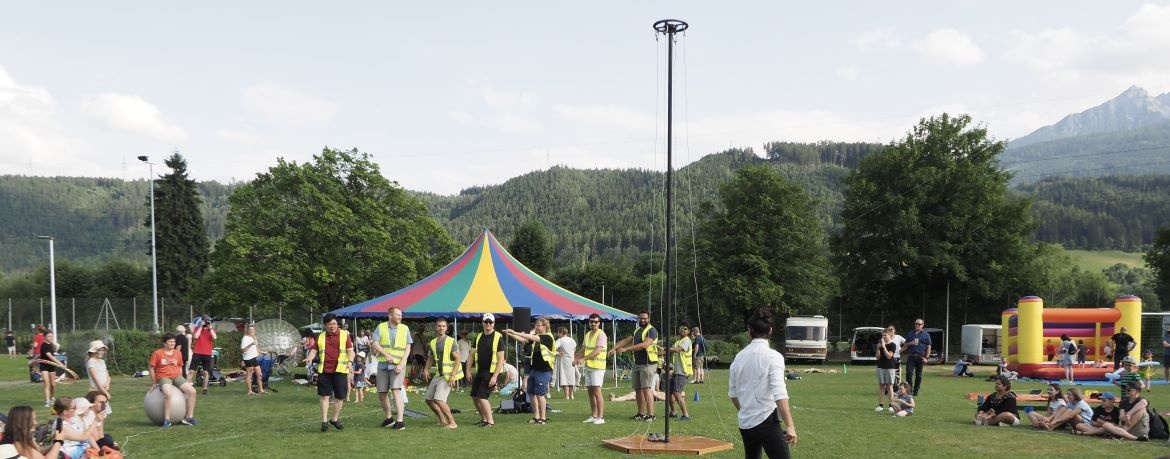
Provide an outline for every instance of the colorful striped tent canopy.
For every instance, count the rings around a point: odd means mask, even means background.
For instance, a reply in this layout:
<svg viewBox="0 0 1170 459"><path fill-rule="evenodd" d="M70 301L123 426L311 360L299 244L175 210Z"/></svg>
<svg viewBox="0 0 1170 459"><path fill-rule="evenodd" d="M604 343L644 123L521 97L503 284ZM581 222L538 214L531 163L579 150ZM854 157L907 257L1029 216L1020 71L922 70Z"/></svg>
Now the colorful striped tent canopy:
<svg viewBox="0 0 1170 459"><path fill-rule="evenodd" d="M635 320L636 316L585 298L556 285L533 272L510 255L489 230L485 229L466 251L441 270L414 284L392 293L332 311L339 317L384 319L390 307L400 307L405 317L421 318L438 317L478 317L485 313L511 315L514 307L530 307L532 317L583 320L595 312L606 320Z"/></svg>

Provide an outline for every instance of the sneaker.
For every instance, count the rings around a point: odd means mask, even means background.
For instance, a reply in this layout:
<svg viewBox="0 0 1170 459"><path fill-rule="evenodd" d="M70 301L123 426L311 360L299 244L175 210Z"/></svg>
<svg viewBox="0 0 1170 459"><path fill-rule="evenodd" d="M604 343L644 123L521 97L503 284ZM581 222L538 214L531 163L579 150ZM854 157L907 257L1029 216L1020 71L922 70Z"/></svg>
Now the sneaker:
<svg viewBox="0 0 1170 459"><path fill-rule="evenodd" d="M657 418L653 415L645 415L647 416L643 416L642 421L643 422L654 422Z"/></svg>
<svg viewBox="0 0 1170 459"><path fill-rule="evenodd" d="M328 431L329 423L327 422L321 422L321 432L326 432Z"/></svg>
<svg viewBox="0 0 1170 459"><path fill-rule="evenodd" d="M638 421L642 421L645 417L646 416L640 413L635 415L630 418L632 420Z"/></svg>
<svg viewBox="0 0 1170 459"><path fill-rule="evenodd" d="M998 425L1000 427L1008 427L1012 426L1012 424L1005 422L999 422Z"/></svg>
<svg viewBox="0 0 1170 459"><path fill-rule="evenodd" d="M46 400L44 404L44 407L49 408L51 408L54 402L53 400Z"/></svg>
<svg viewBox="0 0 1170 459"><path fill-rule="evenodd" d="M381 427L386 428L384 427L389 427L394 426L395 422L392 418L387 418L381 423Z"/></svg>
<svg viewBox="0 0 1170 459"><path fill-rule="evenodd" d="M606 423L605 419L603 418L596 418L593 423L593 424L597 425L601 425Z"/></svg>
<svg viewBox="0 0 1170 459"><path fill-rule="evenodd" d="M598 419L590 415L590 417L583 421L581 422L586 423L595 423L597 420Z"/></svg>
<svg viewBox="0 0 1170 459"><path fill-rule="evenodd" d="M405 422L395 422L390 428L393 430L404 430L406 427L404 423Z"/></svg>
<svg viewBox="0 0 1170 459"><path fill-rule="evenodd" d="M330 424L338 430L343 430L343 426L341 422L339 421L329 421L329 425Z"/></svg>
<svg viewBox="0 0 1170 459"><path fill-rule="evenodd" d="M888 407L888 411L892 413L896 411L895 410L894 407L890 406Z"/></svg>
<svg viewBox="0 0 1170 459"><path fill-rule="evenodd" d="M678 421L683 422L691 421L692 419L690 416L684 415L680 417L679 416Z"/></svg>
<svg viewBox="0 0 1170 459"><path fill-rule="evenodd" d="M1150 439L1148 435L1142 435L1137 437L1137 441L1143 442L1147 442Z"/></svg>
<svg viewBox="0 0 1170 459"><path fill-rule="evenodd" d="M876 406L874 410L876 412L884 411L884 409L883 405L880 404Z"/></svg>
<svg viewBox="0 0 1170 459"><path fill-rule="evenodd" d="M196 421L195 418L191 417L192 418L185 418L180 421L181 424L185 425L192 426L196 425Z"/></svg>
<svg viewBox="0 0 1170 459"><path fill-rule="evenodd" d="M162 424L161 427L166 428L170 428L172 425L171 421L169 419L165 419Z"/></svg>
<svg viewBox="0 0 1170 459"><path fill-rule="evenodd" d="M985 425L982 419L978 419L978 418L973 421L974 425L980 426Z"/></svg>

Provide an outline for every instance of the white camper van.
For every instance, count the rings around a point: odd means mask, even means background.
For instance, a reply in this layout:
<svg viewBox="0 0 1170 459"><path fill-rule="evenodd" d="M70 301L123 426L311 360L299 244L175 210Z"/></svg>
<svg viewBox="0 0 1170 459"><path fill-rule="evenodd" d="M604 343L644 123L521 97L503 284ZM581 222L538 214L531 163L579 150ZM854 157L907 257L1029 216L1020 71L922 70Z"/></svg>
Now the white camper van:
<svg viewBox="0 0 1170 459"><path fill-rule="evenodd" d="M964 324L962 328L961 352L972 359L972 363L978 364L982 363L989 364L995 364L999 362L1000 356L1000 345L1002 338L1002 325L980 324Z"/></svg>
<svg viewBox="0 0 1170 459"><path fill-rule="evenodd" d="M784 354L787 359L802 359L815 360L822 363L826 360L828 347L827 334L828 320L823 316L817 315L815 316L797 316L788 318L785 325L785 349Z"/></svg>

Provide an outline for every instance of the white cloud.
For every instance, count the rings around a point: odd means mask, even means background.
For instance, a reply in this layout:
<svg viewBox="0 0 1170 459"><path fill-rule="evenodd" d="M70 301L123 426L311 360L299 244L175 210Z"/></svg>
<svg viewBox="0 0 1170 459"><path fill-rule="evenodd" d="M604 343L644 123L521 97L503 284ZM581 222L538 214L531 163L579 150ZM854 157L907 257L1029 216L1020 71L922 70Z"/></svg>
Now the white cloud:
<svg viewBox="0 0 1170 459"><path fill-rule="evenodd" d="M983 50L973 42L970 37L955 29L949 28L940 28L932 31L925 38L912 42L911 47L929 60L951 65L967 66L977 64L983 61L985 54Z"/></svg>
<svg viewBox="0 0 1170 459"><path fill-rule="evenodd" d="M478 105L455 108L448 111L449 119L472 126L484 127L511 133L531 133L539 130L541 125L533 113L543 108L539 104L536 93L503 89L468 79L456 92L466 95L468 100L479 101Z"/></svg>
<svg viewBox="0 0 1170 459"><path fill-rule="evenodd" d="M288 128L296 128L327 125L335 116L340 108L336 103L305 92L269 83L262 83L249 86L243 90L241 106L245 113L267 123Z"/></svg>
<svg viewBox="0 0 1170 459"><path fill-rule="evenodd" d="M164 120L161 111L154 105L137 96L114 93L103 93L85 97L81 103L81 113L106 125L116 129L162 141L173 142L183 142L188 135L186 130Z"/></svg>
<svg viewBox="0 0 1170 459"><path fill-rule="evenodd" d="M217 139L224 141L238 144L255 145L265 143L264 137L247 130L225 128L221 128L214 131L213 136Z"/></svg>
<svg viewBox="0 0 1170 459"><path fill-rule="evenodd" d="M563 118L572 121L574 125L586 124L608 128L621 128L633 131L646 132L653 130L655 121L653 117L645 113L632 109L619 106L591 104L581 105L553 104L552 111Z"/></svg>
<svg viewBox="0 0 1170 459"><path fill-rule="evenodd" d="M880 29L874 29L863 32L850 39L848 43L855 48L862 50L885 48L889 49L900 48L902 45L901 41L892 28L882 28Z"/></svg>
<svg viewBox="0 0 1170 459"><path fill-rule="evenodd" d="M73 138L62 128L54 99L46 88L23 84L19 82L0 66L0 171L7 173L26 173L32 175L60 175L73 174L82 175L93 174L100 170L91 163L81 159L81 152L85 150L85 144Z"/></svg>
<svg viewBox="0 0 1170 459"><path fill-rule="evenodd" d="M854 81L858 80L859 76L858 68L854 65L843 65L838 69L837 74L841 79L849 81Z"/></svg>

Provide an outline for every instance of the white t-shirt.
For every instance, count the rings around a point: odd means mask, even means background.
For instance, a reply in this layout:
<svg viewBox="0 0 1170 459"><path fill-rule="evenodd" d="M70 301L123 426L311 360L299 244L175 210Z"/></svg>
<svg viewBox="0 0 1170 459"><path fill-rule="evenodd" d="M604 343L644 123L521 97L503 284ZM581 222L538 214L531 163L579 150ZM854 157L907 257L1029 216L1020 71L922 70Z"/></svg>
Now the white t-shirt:
<svg viewBox="0 0 1170 459"><path fill-rule="evenodd" d="M101 385L106 385L110 382L105 360L98 358L87 358L85 365L87 372L90 376L89 381L90 388L97 388Z"/></svg>
<svg viewBox="0 0 1170 459"><path fill-rule="evenodd" d="M749 429L757 426L774 413L777 409L776 401L789 398L786 387L784 358L780 353L770 348L767 339L753 339L751 343L737 354L730 367L728 396L739 400L738 424L741 429Z"/></svg>
<svg viewBox="0 0 1170 459"><path fill-rule="evenodd" d="M242 360L251 360L259 357L259 349L255 338L245 334L241 340Z"/></svg>
<svg viewBox="0 0 1170 459"><path fill-rule="evenodd" d="M902 345L906 340L903 336L899 335L895 335L893 342L895 345L894 358L900 358L901 351Z"/></svg>
<svg viewBox="0 0 1170 459"><path fill-rule="evenodd" d="M577 344L574 339L566 335L566 336L559 338L555 343L555 347L561 349L565 353L571 358L576 352Z"/></svg>

